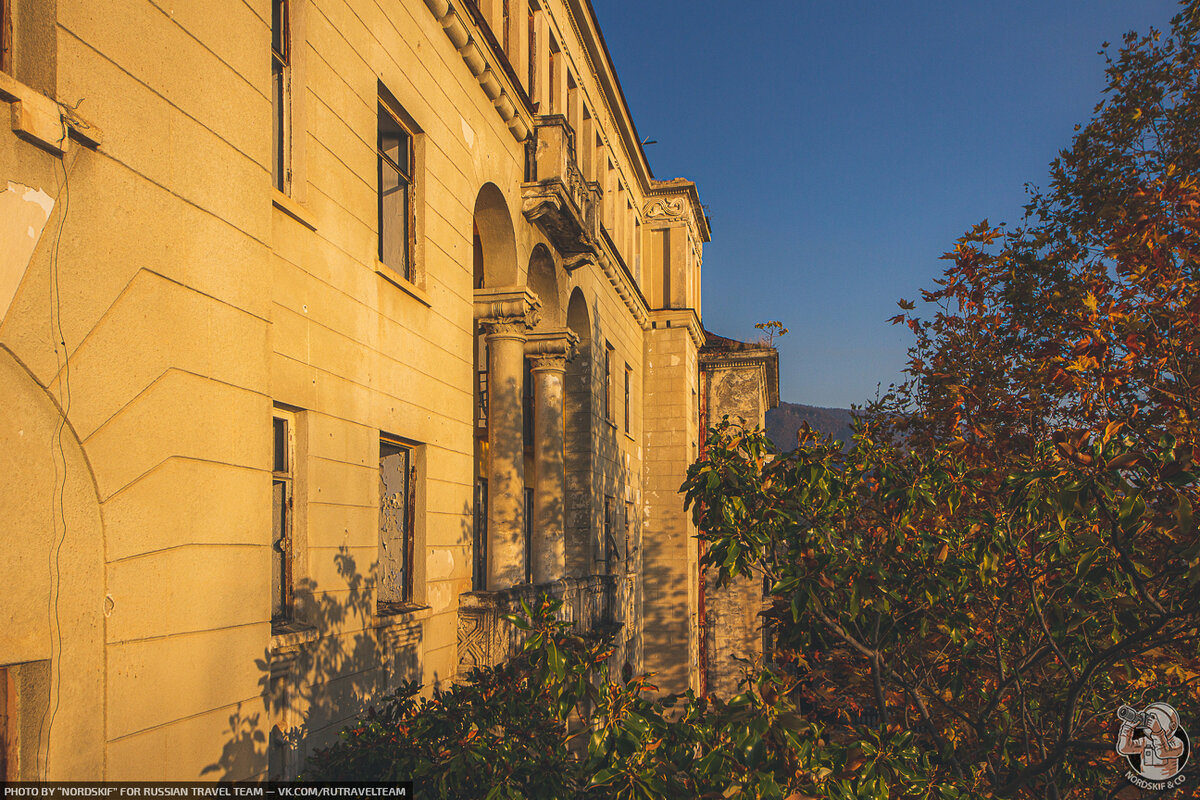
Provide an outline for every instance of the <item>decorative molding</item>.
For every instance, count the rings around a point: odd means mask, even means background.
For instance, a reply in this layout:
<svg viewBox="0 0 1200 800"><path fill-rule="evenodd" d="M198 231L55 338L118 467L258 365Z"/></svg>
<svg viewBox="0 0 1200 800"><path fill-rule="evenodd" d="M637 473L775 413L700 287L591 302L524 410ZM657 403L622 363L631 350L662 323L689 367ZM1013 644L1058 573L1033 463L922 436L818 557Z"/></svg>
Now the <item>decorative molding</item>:
<svg viewBox="0 0 1200 800"><path fill-rule="evenodd" d="M650 219L673 219L682 218L686 211L684 198L679 197L654 200L648 203L644 212L646 217Z"/></svg>
<svg viewBox="0 0 1200 800"><path fill-rule="evenodd" d="M612 626L616 607L615 577L611 576L566 577L548 584L523 584L499 591L474 591L459 595L457 636L459 675L463 675L472 669L499 665L517 656L528 633L520 630L503 618L508 614L521 613L522 599L531 607L537 607L543 594L564 601L556 617L562 622L574 622L576 632L583 633L600 630Z"/></svg>
<svg viewBox="0 0 1200 800"><path fill-rule="evenodd" d="M525 350L526 356L530 358L533 370L565 370L567 362L574 357L579 336L568 329L557 329L532 333L527 338Z"/></svg>
<svg viewBox="0 0 1200 800"><path fill-rule="evenodd" d="M697 314L694 309L685 308L683 309L659 309L650 312L650 321L656 324L658 329L671 328L686 328L693 342L698 349L703 346L705 339L704 332Z"/></svg>
<svg viewBox="0 0 1200 800"><path fill-rule="evenodd" d="M540 321L541 300L525 286L493 289L484 289L476 291L474 295L474 311L475 319L486 328L489 334L498 334L523 335Z"/></svg>
<svg viewBox="0 0 1200 800"><path fill-rule="evenodd" d="M517 142L525 142L532 130L532 112L521 99L513 100L514 96L520 98L521 91L517 86L511 85L505 72L499 65L490 63L489 58L495 59L491 45L487 41L477 42L470 30L476 25L469 11L457 8L447 0L425 0L426 6L442 26L444 32L507 126Z"/></svg>
<svg viewBox="0 0 1200 800"><path fill-rule="evenodd" d="M571 254L563 257L562 261L562 265L569 275L582 267L597 263L596 254L589 252L582 252L584 253Z"/></svg>
<svg viewBox="0 0 1200 800"><path fill-rule="evenodd" d="M696 198L680 195L670 197L661 197L649 200L645 206L644 213L647 223L683 223L689 228L695 250L699 251L699 243L707 241L707 220L702 228L697 216L703 213Z"/></svg>

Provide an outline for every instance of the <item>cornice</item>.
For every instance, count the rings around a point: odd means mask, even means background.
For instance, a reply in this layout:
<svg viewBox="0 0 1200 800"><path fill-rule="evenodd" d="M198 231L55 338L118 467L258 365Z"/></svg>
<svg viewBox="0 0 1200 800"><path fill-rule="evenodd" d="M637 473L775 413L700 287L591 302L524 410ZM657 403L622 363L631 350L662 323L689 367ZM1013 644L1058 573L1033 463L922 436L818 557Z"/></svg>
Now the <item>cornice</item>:
<svg viewBox="0 0 1200 800"><path fill-rule="evenodd" d="M645 222L686 220L696 240L702 242L711 242L711 231L706 213L699 200L698 191L694 182L678 178L667 181L654 181L646 196L646 202L643 212ZM684 208L685 201L688 207Z"/></svg>
<svg viewBox="0 0 1200 800"><path fill-rule="evenodd" d="M676 309L672 308L651 310L649 314L650 325L659 329L668 328L686 328L692 341L698 349L703 346L705 339L704 332L697 312L691 308Z"/></svg>
<svg viewBox="0 0 1200 800"><path fill-rule="evenodd" d="M598 263L606 277L637 323L644 329L649 328L649 306L637 283L616 248L607 230L601 226Z"/></svg>
<svg viewBox="0 0 1200 800"><path fill-rule="evenodd" d="M489 27L471 0L424 0L427 7L442 26L444 32L484 91L518 143L524 142L532 132L534 114L531 102Z"/></svg>

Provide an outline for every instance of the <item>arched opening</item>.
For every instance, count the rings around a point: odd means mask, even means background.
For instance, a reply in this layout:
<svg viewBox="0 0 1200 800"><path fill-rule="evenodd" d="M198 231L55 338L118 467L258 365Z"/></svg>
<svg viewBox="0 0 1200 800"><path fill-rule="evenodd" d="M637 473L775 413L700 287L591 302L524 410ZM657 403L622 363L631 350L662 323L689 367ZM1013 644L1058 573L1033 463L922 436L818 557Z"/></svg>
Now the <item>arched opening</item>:
<svg viewBox="0 0 1200 800"><path fill-rule="evenodd" d="M511 213L500 189L494 183L487 183L480 190L475 203L473 220L476 245L474 249L475 274L483 279L482 286L477 283L476 288L490 288L517 285L518 279L515 233Z"/></svg>
<svg viewBox="0 0 1200 800"><path fill-rule="evenodd" d="M474 207L472 233L472 290L510 286L518 283L515 233L509 208L500 189L495 184L487 183L479 190ZM487 589L488 537L488 447L487 344L480 328L476 323L473 338L474 412L475 425L474 450L475 474L474 518L472 544L472 589L479 590Z"/></svg>
<svg viewBox="0 0 1200 800"><path fill-rule="evenodd" d="M541 319L538 328L562 328L564 321L561 314L558 285L554 261L549 249L544 244L538 244L533 250L529 263L527 278L527 285L541 300Z"/></svg>
<svg viewBox="0 0 1200 800"><path fill-rule="evenodd" d="M566 477L566 509L565 530L567 575L584 576L594 573L591 539L592 517L592 462L593 430L592 397L592 343L590 314L582 291L576 287L567 306L566 326L579 337L576 356L567 364L564 392L564 462Z"/></svg>

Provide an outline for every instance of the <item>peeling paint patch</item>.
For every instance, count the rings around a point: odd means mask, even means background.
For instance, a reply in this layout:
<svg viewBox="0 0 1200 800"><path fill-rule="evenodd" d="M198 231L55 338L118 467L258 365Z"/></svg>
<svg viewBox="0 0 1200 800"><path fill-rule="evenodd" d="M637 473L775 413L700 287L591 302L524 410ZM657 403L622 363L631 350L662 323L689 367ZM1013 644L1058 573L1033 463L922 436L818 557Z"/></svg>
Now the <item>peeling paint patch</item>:
<svg viewBox="0 0 1200 800"><path fill-rule="evenodd" d="M426 602L431 608L433 614L442 613L451 608L451 602L453 598L446 583L436 583L427 587L426 598Z"/></svg>
<svg viewBox="0 0 1200 800"><path fill-rule="evenodd" d="M453 554L450 550L442 549L435 549L428 555L427 566L427 580L439 580L451 578L454 566L454 559Z"/></svg>
<svg viewBox="0 0 1200 800"><path fill-rule="evenodd" d="M39 188L31 187L9 181L6 190L0 194L0 323L4 320L22 280L54 206L54 198Z"/></svg>
<svg viewBox="0 0 1200 800"><path fill-rule="evenodd" d="M473 148L474 144L474 131L468 123L465 118L460 116L461 125L464 139L465 139L468 149Z"/></svg>
<svg viewBox="0 0 1200 800"><path fill-rule="evenodd" d="M8 184L8 191L19 191L24 188L22 199L26 202L35 204L42 208L44 213L44 217L43 222L48 219L54 204L53 198L42 190L31 187L23 186L10 181Z"/></svg>

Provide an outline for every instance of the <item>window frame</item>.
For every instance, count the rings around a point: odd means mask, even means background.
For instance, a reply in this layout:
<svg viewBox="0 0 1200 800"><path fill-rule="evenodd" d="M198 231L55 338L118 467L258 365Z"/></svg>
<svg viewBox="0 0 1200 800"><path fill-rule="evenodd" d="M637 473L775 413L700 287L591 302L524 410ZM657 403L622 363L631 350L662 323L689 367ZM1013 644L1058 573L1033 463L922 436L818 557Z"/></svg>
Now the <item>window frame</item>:
<svg viewBox="0 0 1200 800"><path fill-rule="evenodd" d="M605 345L604 372L604 419L615 427L615 392L613 384L612 363L615 349L611 343L606 340Z"/></svg>
<svg viewBox="0 0 1200 800"><path fill-rule="evenodd" d="M13 70L12 59L12 48L13 50L11 15L11 0L0 0L0 72L11 74Z"/></svg>
<svg viewBox="0 0 1200 800"><path fill-rule="evenodd" d="M380 92L377 98L377 111L378 115L376 148L377 162L377 260L409 283L416 284L415 254L416 250L416 215L415 211L417 187L417 131L394 101ZM383 182L385 164L395 171L406 186L404 215L405 219L404 263L402 267L388 262L384 257L388 250L385 246L386 237ZM407 172L384 152L382 146L382 125L385 115L395 123L407 137Z"/></svg>
<svg viewBox="0 0 1200 800"><path fill-rule="evenodd" d="M282 555L277 568L272 555L272 623L276 626L295 620L295 577L294 564L296 548L295 500L296 478L296 425L295 414L284 409L272 408L272 494L277 484L283 486L283 499L279 512L282 516L282 521L275 518L274 499L272 508L273 520L271 550ZM283 469L279 469L279 423L283 423ZM275 523L279 522L280 539L275 540ZM277 593L273 584L278 569L279 587Z"/></svg>
<svg viewBox="0 0 1200 800"><path fill-rule="evenodd" d="M8 667L0 667L0 781L7 782L19 780L18 765L18 742L15 733L19 728L16 718L16 687L11 673Z"/></svg>
<svg viewBox="0 0 1200 800"><path fill-rule="evenodd" d="M631 433L632 410L632 368L628 363L624 363L624 432L627 434Z"/></svg>
<svg viewBox="0 0 1200 800"><path fill-rule="evenodd" d="M416 579L416 520L417 488L419 477L417 466L418 447L413 443L402 438L385 432L379 432L380 490L378 501L380 515L378 537L380 571L377 596L377 614L395 613L417 606ZM391 584L392 576L387 573L384 558L385 543L384 512L384 481L382 465L385 447L406 452L405 473L405 512L403 518L404 528L400 535L403 569L398 589Z"/></svg>
<svg viewBox="0 0 1200 800"><path fill-rule="evenodd" d="M279 95L277 99L276 90L272 85L272 123L279 128L272 133L272 183L275 189L291 197L293 185L292 152L292 122L291 118L293 65L292 50L292 0L272 0L272 14L271 23L272 39L271 46L272 80L274 81L277 68L282 86L278 89ZM276 8L279 8L279 32L276 32ZM277 37L279 41L279 48L275 48Z"/></svg>

